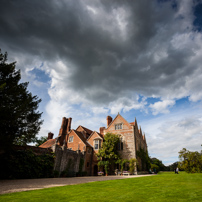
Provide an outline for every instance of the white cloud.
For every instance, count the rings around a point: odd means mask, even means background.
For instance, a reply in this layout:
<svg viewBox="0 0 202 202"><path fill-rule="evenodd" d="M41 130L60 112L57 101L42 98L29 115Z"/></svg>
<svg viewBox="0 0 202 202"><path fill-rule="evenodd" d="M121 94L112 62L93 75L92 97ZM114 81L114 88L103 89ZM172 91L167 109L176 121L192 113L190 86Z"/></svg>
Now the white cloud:
<svg viewBox="0 0 202 202"><path fill-rule="evenodd" d="M183 132L183 118L168 120L169 110L175 103L179 99L186 97L192 102L201 101L202 97L201 87L202 75L201 61L202 55L202 33L194 31L194 8L196 1L175 1L177 7L173 6L173 1L148 1L144 0L131 2L121 1L76 1L72 0L56 2L36 1L31 2L22 0L17 4L12 4L8 1L0 7L1 28L0 33L2 51L8 51L10 61L17 61L17 68L21 69L22 81L30 81L30 85L38 90L38 94L46 93L47 87L50 98L44 112L44 124L40 133L53 132L57 134L63 117L72 116L73 120L72 124L74 128L81 124L94 130L105 124L107 113L115 115L119 112L126 116L132 110L140 110L149 114L151 110L153 115L166 116L165 120L160 120L152 125L148 123L141 129L148 131L148 142L152 152L156 151L163 154L163 157L168 158L170 149L170 156L174 159L174 151L179 149L178 145L186 145L184 141L179 143L184 135L186 141L195 146L198 139L197 133L200 129L201 122L196 122L199 118L193 116L189 123L197 123L192 130L185 127ZM30 75L31 69L40 68L51 79L50 86L43 87L34 74ZM162 100L152 104L145 102L147 97L155 97ZM141 95L145 98L140 101L137 95ZM187 115L184 120L188 120Z"/></svg>
<svg viewBox="0 0 202 202"><path fill-rule="evenodd" d="M175 101L173 100L162 100L164 101L160 101L153 103L155 104L150 104L149 106L151 109L154 115L156 115L160 113L169 113L169 109L168 108L172 107L175 103Z"/></svg>
<svg viewBox="0 0 202 202"><path fill-rule="evenodd" d="M148 145L149 154L153 157L157 157L158 158L168 165L173 163L174 161L178 161L178 152L183 148L193 151L201 151L202 133L202 122L201 109L197 109L191 108L193 109L187 109L175 112L176 113L161 115L160 117L151 119L151 120L141 123L142 127L145 132Z"/></svg>
<svg viewBox="0 0 202 202"><path fill-rule="evenodd" d="M138 101L139 97L140 96L135 96L131 98L127 97L125 97L119 98L119 99L115 101L110 103L108 107L109 107L111 114L118 114L118 112L122 112L123 111L124 113L129 111L133 109L144 109L146 103L144 99L142 101Z"/></svg>

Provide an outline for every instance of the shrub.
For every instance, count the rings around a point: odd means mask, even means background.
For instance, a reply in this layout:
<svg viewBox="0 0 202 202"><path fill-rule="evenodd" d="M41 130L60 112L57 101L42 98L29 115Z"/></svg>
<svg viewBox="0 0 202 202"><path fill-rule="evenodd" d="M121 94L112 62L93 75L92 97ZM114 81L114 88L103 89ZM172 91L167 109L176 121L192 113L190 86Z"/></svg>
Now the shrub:
<svg viewBox="0 0 202 202"><path fill-rule="evenodd" d="M5 154L1 157L0 179L10 179L41 178L53 177L54 156L54 154L44 154L38 155L34 154L32 150L18 150L16 151L12 150Z"/></svg>

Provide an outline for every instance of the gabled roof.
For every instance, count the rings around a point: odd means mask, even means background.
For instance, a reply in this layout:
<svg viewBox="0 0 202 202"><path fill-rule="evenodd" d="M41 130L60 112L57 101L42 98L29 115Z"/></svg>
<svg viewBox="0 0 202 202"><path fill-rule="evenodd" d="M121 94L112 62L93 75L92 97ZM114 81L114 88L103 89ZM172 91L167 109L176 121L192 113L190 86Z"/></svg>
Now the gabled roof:
<svg viewBox="0 0 202 202"><path fill-rule="evenodd" d="M56 138L54 139L50 139L45 142L41 145L38 147L43 148L51 148L56 142Z"/></svg>
<svg viewBox="0 0 202 202"><path fill-rule="evenodd" d="M123 119L128 123L129 126L131 124L118 113L117 115L109 125L106 129L107 129L111 126L118 116L119 116Z"/></svg>
<svg viewBox="0 0 202 202"><path fill-rule="evenodd" d="M96 131L93 131L91 135L87 138L88 141L95 132L101 139L103 139L102 135Z"/></svg>
<svg viewBox="0 0 202 202"><path fill-rule="evenodd" d="M86 146L92 147L86 140L81 132L77 131L72 129L70 132L73 131L82 141Z"/></svg>
<svg viewBox="0 0 202 202"><path fill-rule="evenodd" d="M82 129L85 130L86 133L90 135L91 135L93 131L87 128L80 125L79 125L76 130L76 132L79 127L80 127L84 128Z"/></svg>

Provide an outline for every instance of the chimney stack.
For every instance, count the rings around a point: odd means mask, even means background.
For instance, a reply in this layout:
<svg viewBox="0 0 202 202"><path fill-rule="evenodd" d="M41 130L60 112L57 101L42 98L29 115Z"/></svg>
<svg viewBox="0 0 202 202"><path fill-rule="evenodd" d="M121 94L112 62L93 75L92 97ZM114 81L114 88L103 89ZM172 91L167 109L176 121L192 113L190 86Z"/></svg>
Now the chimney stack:
<svg viewBox="0 0 202 202"><path fill-rule="evenodd" d="M101 135L105 135L104 134L105 127L100 127L100 131L99 129Z"/></svg>
<svg viewBox="0 0 202 202"><path fill-rule="evenodd" d="M107 116L107 128L109 126L112 121L113 120L111 116Z"/></svg>
<svg viewBox="0 0 202 202"><path fill-rule="evenodd" d="M63 117L61 127L59 132L59 136L61 136L65 134L65 132L67 125L67 121L66 117Z"/></svg>
<svg viewBox="0 0 202 202"><path fill-rule="evenodd" d="M54 134L50 132L49 131L47 140L52 139L53 139Z"/></svg>
<svg viewBox="0 0 202 202"><path fill-rule="evenodd" d="M71 124L72 118L69 118L63 117L61 127L59 133L59 141L61 146L63 146L66 134L71 130Z"/></svg>
<svg viewBox="0 0 202 202"><path fill-rule="evenodd" d="M67 132L66 130L67 134L71 129L71 124L72 118L71 117L67 119Z"/></svg>

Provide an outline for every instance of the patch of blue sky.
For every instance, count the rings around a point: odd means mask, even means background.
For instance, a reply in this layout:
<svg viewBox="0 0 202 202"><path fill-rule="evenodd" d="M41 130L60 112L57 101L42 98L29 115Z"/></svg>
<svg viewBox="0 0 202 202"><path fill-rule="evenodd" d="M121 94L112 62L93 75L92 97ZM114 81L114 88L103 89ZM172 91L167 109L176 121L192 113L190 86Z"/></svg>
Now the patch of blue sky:
<svg viewBox="0 0 202 202"><path fill-rule="evenodd" d="M146 106L150 106L148 105L153 104L162 100L159 98L148 97L146 100L147 104Z"/></svg>
<svg viewBox="0 0 202 202"><path fill-rule="evenodd" d="M147 106L146 104L145 109L133 109L129 111L124 113L124 112L121 113L126 119L128 122L133 122L135 118L136 117L138 124L139 125L143 125L149 121L153 119L157 119L165 116L165 114L160 113L156 115L153 114L149 107L150 104L153 104L159 101L161 101L160 98L147 98L146 100L147 102ZM184 98L177 100L176 101L175 105L169 108L170 113L169 114L175 113L182 112L185 110L192 110L196 104L189 101L189 97L184 97ZM167 118L167 115L166 116Z"/></svg>
<svg viewBox="0 0 202 202"><path fill-rule="evenodd" d="M194 30L200 32L202 31L202 3L201 3L197 5L193 8L194 10L194 14L195 18L193 23L194 27L195 25Z"/></svg>
<svg viewBox="0 0 202 202"><path fill-rule="evenodd" d="M141 123L146 121L149 120L150 120L155 116L151 113L147 113L145 110L141 109L133 109L129 111L124 113L124 112L120 114L129 122L133 122L135 121L135 117L139 126L140 124L141 126Z"/></svg>
<svg viewBox="0 0 202 202"><path fill-rule="evenodd" d="M37 68L34 68L31 72L30 70L30 74L32 74L36 76L35 80L39 81L40 82L46 83L50 82L51 78L45 73L46 72L42 70ZM42 63L40 67L44 66L43 65L43 63Z"/></svg>
<svg viewBox="0 0 202 202"><path fill-rule="evenodd" d="M173 106L169 109L171 113L174 112L184 110L190 108L191 108L197 103L193 103L189 101L189 97L186 97L176 100L175 105Z"/></svg>
<svg viewBox="0 0 202 202"><path fill-rule="evenodd" d="M50 99L50 97L48 93L48 88L50 87L50 83L51 79L44 71L40 69L38 69L43 67L43 63L42 63L39 68L35 68L31 71L28 73L35 76L34 80L37 82L39 82L39 85L34 84L34 82L30 82L28 86L28 90L34 95L37 95L42 101L39 105L39 111L43 111L45 108Z"/></svg>

